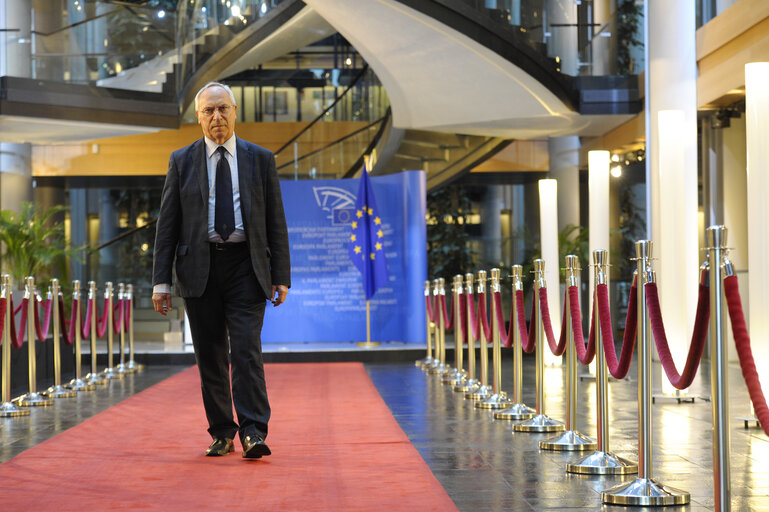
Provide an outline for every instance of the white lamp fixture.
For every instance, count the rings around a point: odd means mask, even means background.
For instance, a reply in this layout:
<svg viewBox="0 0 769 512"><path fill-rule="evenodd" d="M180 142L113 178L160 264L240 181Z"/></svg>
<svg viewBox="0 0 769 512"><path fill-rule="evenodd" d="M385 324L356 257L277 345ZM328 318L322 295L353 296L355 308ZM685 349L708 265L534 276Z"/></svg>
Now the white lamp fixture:
<svg viewBox="0 0 769 512"><path fill-rule="evenodd" d="M545 277L547 288L547 294L551 323L555 337L559 336L561 325L560 280L559 268L566 263L559 261L558 228L558 198L557 179L542 179L538 181L539 187L540 213L540 228L542 257L545 261ZM560 363L560 358L553 355L549 348L545 348L545 366L553 366Z"/></svg>

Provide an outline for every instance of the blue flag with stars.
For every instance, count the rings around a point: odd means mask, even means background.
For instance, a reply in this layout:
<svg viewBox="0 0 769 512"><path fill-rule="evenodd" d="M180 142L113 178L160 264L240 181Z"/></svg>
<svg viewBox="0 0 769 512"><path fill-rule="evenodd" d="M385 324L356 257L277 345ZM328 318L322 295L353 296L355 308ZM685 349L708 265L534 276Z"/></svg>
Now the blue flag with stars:
<svg viewBox="0 0 769 512"><path fill-rule="evenodd" d="M360 182L358 194L356 199L350 239L349 254L352 261L361 272L363 276L363 284L366 300L370 299L380 287L387 283L388 279L384 248L384 233L382 227L382 222L377 209L368 173L364 168Z"/></svg>

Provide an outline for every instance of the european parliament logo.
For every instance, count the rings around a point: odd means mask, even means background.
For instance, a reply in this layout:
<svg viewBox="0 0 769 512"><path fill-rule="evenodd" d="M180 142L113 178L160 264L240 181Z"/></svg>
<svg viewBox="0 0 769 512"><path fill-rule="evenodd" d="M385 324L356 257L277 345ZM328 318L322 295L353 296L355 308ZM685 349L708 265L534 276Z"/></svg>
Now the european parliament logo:
<svg viewBox="0 0 769 512"><path fill-rule="evenodd" d="M332 225L347 225L351 224L355 215L355 208L339 208L332 210Z"/></svg>

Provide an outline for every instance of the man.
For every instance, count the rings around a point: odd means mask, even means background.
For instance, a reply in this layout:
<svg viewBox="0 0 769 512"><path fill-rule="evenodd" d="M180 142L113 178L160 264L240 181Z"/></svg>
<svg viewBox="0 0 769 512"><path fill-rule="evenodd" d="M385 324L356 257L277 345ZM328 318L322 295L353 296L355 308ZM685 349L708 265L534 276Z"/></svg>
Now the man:
<svg viewBox="0 0 769 512"><path fill-rule="evenodd" d="M234 136L237 107L231 89L225 85L213 82L204 86L195 97L195 111L205 137L172 153L162 196L154 251L153 300L155 310L164 315L171 309L171 283L174 258L178 293L185 301L201 383L204 406L213 441L206 451L207 456L221 456L232 452L235 432L239 434L244 458L258 458L271 453L265 442L270 411L265 384L260 336L267 299L277 306L284 302L291 281L287 230L274 157L272 152ZM237 424L233 418L233 403L237 416ZM230 388L230 361L232 374Z"/></svg>

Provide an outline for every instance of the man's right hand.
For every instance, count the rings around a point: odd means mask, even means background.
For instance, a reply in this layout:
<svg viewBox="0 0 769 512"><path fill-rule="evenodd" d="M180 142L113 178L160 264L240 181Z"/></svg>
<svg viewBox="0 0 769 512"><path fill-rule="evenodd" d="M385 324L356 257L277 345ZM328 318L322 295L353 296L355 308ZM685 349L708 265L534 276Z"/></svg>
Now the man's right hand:
<svg viewBox="0 0 769 512"><path fill-rule="evenodd" d="M165 316L172 308L171 299L171 293L153 293L152 300L154 305L155 311L160 313Z"/></svg>

